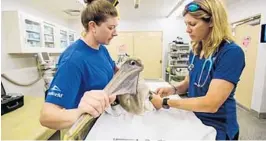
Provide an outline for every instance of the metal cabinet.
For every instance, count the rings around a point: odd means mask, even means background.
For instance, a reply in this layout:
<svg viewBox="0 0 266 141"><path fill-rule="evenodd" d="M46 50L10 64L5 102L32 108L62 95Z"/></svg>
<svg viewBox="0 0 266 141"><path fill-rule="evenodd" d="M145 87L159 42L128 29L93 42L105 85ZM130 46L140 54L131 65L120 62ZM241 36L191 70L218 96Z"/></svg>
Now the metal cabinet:
<svg viewBox="0 0 266 141"><path fill-rule="evenodd" d="M187 71L189 56L189 51L190 49L189 44L182 44L170 43L169 46L168 59L168 63L167 72L169 76L168 80L170 81L168 82L174 81L178 82L184 80L185 76L189 75L188 74L188 69Z"/></svg>

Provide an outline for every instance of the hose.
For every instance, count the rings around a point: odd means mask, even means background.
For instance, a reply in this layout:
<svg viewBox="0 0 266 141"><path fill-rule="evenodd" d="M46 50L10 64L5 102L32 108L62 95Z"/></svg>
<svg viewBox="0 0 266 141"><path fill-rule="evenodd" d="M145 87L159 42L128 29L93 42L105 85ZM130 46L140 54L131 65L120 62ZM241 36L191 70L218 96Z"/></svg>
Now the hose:
<svg viewBox="0 0 266 141"><path fill-rule="evenodd" d="M38 75L39 74L37 79L29 83L25 84L17 82L14 80L10 78L5 74L1 74L1 77L5 78L5 79L15 85L25 87L31 86L36 83L40 80L42 79L42 74L41 73L40 66L38 65L40 65L38 60L37 57L38 56L34 56L36 57L36 62L38 71Z"/></svg>
<svg viewBox="0 0 266 141"><path fill-rule="evenodd" d="M25 84L20 83L15 81L16 80L13 80L10 78L5 74L1 74L1 77L5 78L5 79L13 84L17 85L18 86L27 87L32 85L36 83L40 80L43 78L39 75L37 79L29 83Z"/></svg>

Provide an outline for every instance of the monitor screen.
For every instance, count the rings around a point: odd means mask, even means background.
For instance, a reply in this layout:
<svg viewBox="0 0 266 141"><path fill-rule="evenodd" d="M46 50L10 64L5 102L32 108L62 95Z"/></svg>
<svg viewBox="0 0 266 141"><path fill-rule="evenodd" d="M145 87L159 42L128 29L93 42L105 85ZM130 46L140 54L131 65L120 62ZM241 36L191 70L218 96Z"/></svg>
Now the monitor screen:
<svg viewBox="0 0 266 141"><path fill-rule="evenodd" d="M261 30L261 43L266 43L266 24L263 24Z"/></svg>
<svg viewBox="0 0 266 141"><path fill-rule="evenodd" d="M49 54L46 52L42 52L42 56L44 61L50 60Z"/></svg>

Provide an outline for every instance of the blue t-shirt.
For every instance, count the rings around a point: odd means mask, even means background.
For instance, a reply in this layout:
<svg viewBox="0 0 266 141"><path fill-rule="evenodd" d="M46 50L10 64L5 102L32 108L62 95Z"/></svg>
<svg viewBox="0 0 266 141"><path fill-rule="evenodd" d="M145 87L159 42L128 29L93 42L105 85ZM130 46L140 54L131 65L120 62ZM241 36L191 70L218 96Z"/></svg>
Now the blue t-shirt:
<svg viewBox="0 0 266 141"><path fill-rule="evenodd" d="M58 69L50 86L47 92L46 102L52 103L60 106L64 108L69 109L77 108L80 101L82 97L86 91L95 90L102 90L108 83L112 78L114 74L115 67L115 63L111 58L106 48L102 45L98 48L100 50L94 49L89 46L83 41L79 39L74 43L67 48L61 55L59 59L58 65Z"/></svg>
<svg viewBox="0 0 266 141"><path fill-rule="evenodd" d="M239 46L234 43L223 42L220 46L218 50L213 56L211 60L213 61L213 66L207 79L206 78L208 73L208 69L211 64L207 62L201 76L200 85L202 85L206 79L206 84L202 87L198 87L194 84L196 83L198 84L203 65L206 59L200 59L198 55L193 60L194 67L189 73L190 78L189 83L189 88L188 97L197 97L204 96L207 94L211 80L214 79L222 79L232 83L235 86L230 95L227 99L218 110L216 113L195 112L195 115L206 125L214 127L217 132L216 140L225 140L227 135L231 140L239 130L239 126L237 121L236 108L236 102L234 98L235 92L236 87L243 69L244 69L245 65L245 58L243 50ZM191 51L189 59L189 63L191 64L194 55Z"/></svg>

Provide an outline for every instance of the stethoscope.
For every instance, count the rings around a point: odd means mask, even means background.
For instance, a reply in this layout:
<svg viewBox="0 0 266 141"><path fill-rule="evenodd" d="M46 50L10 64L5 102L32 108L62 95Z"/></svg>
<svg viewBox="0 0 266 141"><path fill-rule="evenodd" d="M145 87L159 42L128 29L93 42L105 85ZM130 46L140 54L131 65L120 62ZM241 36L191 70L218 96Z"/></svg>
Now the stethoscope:
<svg viewBox="0 0 266 141"><path fill-rule="evenodd" d="M211 55L204 61L201 71L198 81L199 82L195 82L194 85L200 88L204 87L207 81L211 71L213 64L213 63L216 58L217 57L215 57ZM207 76L206 75L205 79L202 84L200 83L202 78L203 72L207 63L209 63L209 66ZM188 70L191 71L192 71L194 67L194 63L195 57L196 55L194 54L191 62L189 66L188 65Z"/></svg>

